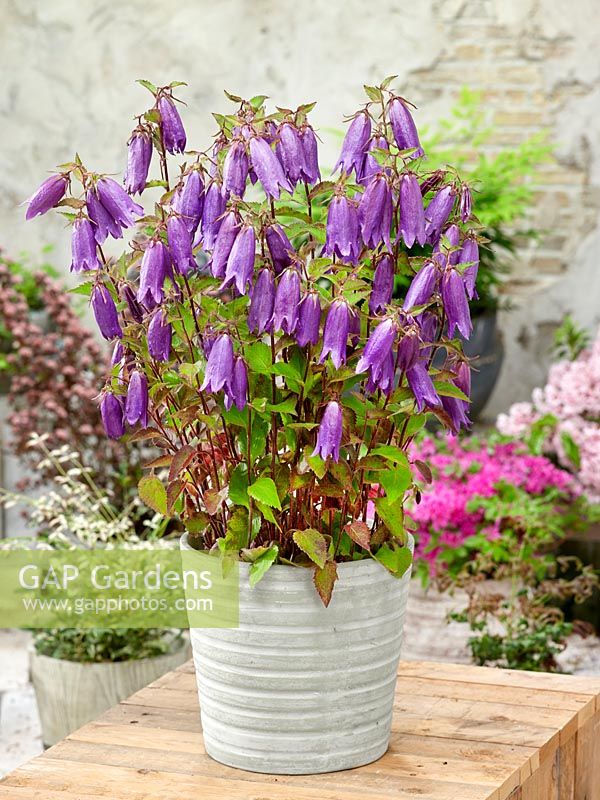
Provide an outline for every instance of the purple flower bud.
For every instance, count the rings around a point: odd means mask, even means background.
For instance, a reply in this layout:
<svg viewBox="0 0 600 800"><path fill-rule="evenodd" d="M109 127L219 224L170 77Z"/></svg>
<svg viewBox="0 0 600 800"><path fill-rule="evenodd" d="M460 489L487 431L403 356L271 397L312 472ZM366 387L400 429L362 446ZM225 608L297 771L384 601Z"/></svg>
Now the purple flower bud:
<svg viewBox="0 0 600 800"><path fill-rule="evenodd" d="M220 279L224 278L228 259L240 228L238 217L234 211L229 211L223 218L216 239L210 264L213 276Z"/></svg>
<svg viewBox="0 0 600 800"><path fill-rule="evenodd" d="M413 330L407 330L401 339L398 347L397 360L397 366L402 372L406 372L414 366L419 356L420 344L420 340L417 332Z"/></svg>
<svg viewBox="0 0 600 800"><path fill-rule="evenodd" d="M298 322L296 330L296 341L300 347L306 347L309 343L313 346L317 344L319 337L321 310L319 298L317 292L309 292L301 300L298 311Z"/></svg>
<svg viewBox="0 0 600 800"><path fill-rule="evenodd" d="M280 330L289 335L293 334L296 329L298 320L300 297L300 280L297 272L294 268L289 268L283 272L279 280L275 296L273 315L273 330Z"/></svg>
<svg viewBox="0 0 600 800"><path fill-rule="evenodd" d="M248 176L249 165L246 153L246 144L242 141L238 140L233 142L226 156L223 167L223 193L228 192L237 197L243 197Z"/></svg>
<svg viewBox="0 0 600 800"><path fill-rule="evenodd" d="M157 239L150 242L143 255L140 270L140 281L137 296L137 300L148 308L152 308L164 300L164 283L169 271L169 254L163 242Z"/></svg>
<svg viewBox="0 0 600 800"><path fill-rule="evenodd" d="M143 314L142 309L136 298L135 294L129 284L126 284L122 290L122 298L126 303L132 318L135 322L140 323L143 321Z"/></svg>
<svg viewBox="0 0 600 800"><path fill-rule="evenodd" d="M240 411L244 409L247 403L248 391L248 381L247 368L243 358L239 357L235 358L231 380L225 387L225 395L224 400L227 411L235 404L236 408Z"/></svg>
<svg viewBox="0 0 600 800"><path fill-rule="evenodd" d="M147 131L137 130L132 133L128 143L127 167L124 179L125 187L127 192L131 194L142 193L145 188L153 151L151 136Z"/></svg>
<svg viewBox="0 0 600 800"><path fill-rule="evenodd" d="M110 392L106 392L102 394L100 402L100 409L102 421L105 431L109 438L116 440L123 436L124 432L123 410L121 402L117 396Z"/></svg>
<svg viewBox="0 0 600 800"><path fill-rule="evenodd" d="M463 278L467 295L470 300L478 297L476 289L476 283L479 265L479 250L476 238L468 237L464 241L463 246L458 258L458 263L463 264L469 264L463 272Z"/></svg>
<svg viewBox="0 0 600 800"><path fill-rule="evenodd" d="M186 135L180 115L172 99L162 94L158 101L158 110L160 114L160 127L164 145L166 150L172 154L183 153L186 146Z"/></svg>
<svg viewBox="0 0 600 800"><path fill-rule="evenodd" d="M366 246L372 249L376 248L383 240L391 251L390 232L393 212L391 191L386 178L380 175L370 182L362 196L359 205L359 218L363 240Z"/></svg>
<svg viewBox="0 0 600 800"><path fill-rule="evenodd" d="M375 380L382 369L383 362L388 358L392 351L397 333L397 327L395 323L392 319L386 319L376 327L367 340L364 350L356 366L356 375L370 370L372 373Z"/></svg>
<svg viewBox="0 0 600 800"><path fill-rule="evenodd" d="M465 339L469 338L472 331L472 326L468 302L462 276L454 269L447 269L442 277L441 288L442 299L447 318L449 336L453 338L456 327Z"/></svg>
<svg viewBox="0 0 600 800"><path fill-rule="evenodd" d="M445 185L436 193L428 205L425 214L426 221L425 232L427 236L427 241L432 244L437 243L442 229L449 217L453 207L455 196L453 187L449 185Z"/></svg>
<svg viewBox="0 0 600 800"><path fill-rule="evenodd" d="M248 315L248 327L250 331L259 334L272 331L272 320L275 290L273 273L268 269L261 269L254 285Z"/></svg>
<svg viewBox="0 0 600 800"><path fill-rule="evenodd" d="M144 209L139 204L135 203L123 188L115 181L111 178L105 177L99 180L97 184L97 191L99 200L112 219L122 227L127 228L133 226L135 222L134 214L143 215Z"/></svg>
<svg viewBox="0 0 600 800"><path fill-rule="evenodd" d="M274 223L265 229L265 235L267 244L276 274L280 274L283 270L292 264L292 257L296 252L280 224Z"/></svg>
<svg viewBox="0 0 600 800"><path fill-rule="evenodd" d="M411 114L403 100L398 97L394 97L389 104L389 117L395 141L398 147L401 151L415 148L415 152L408 156L411 159L417 158L423 156L424 152L420 144L417 129Z"/></svg>
<svg viewBox="0 0 600 800"><path fill-rule="evenodd" d="M432 407L439 407L441 403L425 364L421 361L417 361L406 373L409 386L415 397L416 405L418 411L422 411L425 406Z"/></svg>
<svg viewBox="0 0 600 800"><path fill-rule="evenodd" d="M428 261L420 270L413 279L407 292L403 306L404 311L408 311L415 306L419 306L428 302L435 291L438 280L439 274L433 262Z"/></svg>
<svg viewBox="0 0 600 800"><path fill-rule="evenodd" d="M208 188L205 194L201 228L203 245L204 249L208 251L212 251L215 245L217 235L221 226L222 218L226 208L226 200L222 193L222 188L218 183L213 181ZM200 242L195 241L194 245Z"/></svg>
<svg viewBox="0 0 600 800"><path fill-rule="evenodd" d="M318 362L322 364L330 353L332 361L337 370L341 365L346 363L347 351L347 345L350 322L350 309L347 303L343 300L335 300L331 305L328 312L325 323L323 337L323 348Z"/></svg>
<svg viewBox="0 0 600 800"><path fill-rule="evenodd" d="M167 234L170 253L172 261L178 271L182 275L186 275L197 266L192 253L192 248L191 235L183 217L175 216L170 216L167 222Z"/></svg>
<svg viewBox="0 0 600 800"><path fill-rule="evenodd" d="M119 239L122 234L121 226L117 223L104 207L100 201L95 190L89 189L86 194L86 205L88 215L94 226L94 235L98 244L103 244L109 234L114 238Z"/></svg>
<svg viewBox="0 0 600 800"><path fill-rule="evenodd" d="M173 198L171 205L172 209L178 213L183 219L191 236L193 236L199 224L203 209L204 195L204 186L200 173L196 170L192 170L185 179L182 186L178 188Z"/></svg>
<svg viewBox="0 0 600 800"><path fill-rule="evenodd" d="M145 429L148 424L148 383L145 375L138 370L134 370L130 376L125 405L125 418L128 424L132 426L138 423Z"/></svg>
<svg viewBox="0 0 600 800"><path fill-rule="evenodd" d="M115 366L120 363L123 359L124 355L124 351L123 346L121 342L117 340L114 346L111 358L111 366Z"/></svg>
<svg viewBox="0 0 600 800"><path fill-rule="evenodd" d="M389 151L389 146L386 139L381 136L375 135L370 140L360 170L360 176L357 176L360 183L365 185L369 183L373 177L382 172L389 172L389 169L384 169L372 153L378 150L382 150Z"/></svg>
<svg viewBox="0 0 600 800"><path fill-rule="evenodd" d="M370 118L366 112L361 112L356 115L351 123L344 139L340 156L332 172L336 172L340 166L344 172L350 174L354 168L358 174L362 167L364 157L369 141L371 134L371 122Z"/></svg>
<svg viewBox="0 0 600 800"><path fill-rule="evenodd" d="M313 184L319 181L321 177L318 162L318 148L316 136L311 126L307 124L300 132L300 139L304 157L302 169L302 178L309 184Z"/></svg>
<svg viewBox="0 0 600 800"><path fill-rule="evenodd" d="M101 283L94 285L91 296L91 304L95 319L101 334L107 340L122 336L122 332L115 303L109 291L105 285Z"/></svg>
<svg viewBox="0 0 600 800"><path fill-rule="evenodd" d="M172 338L172 326L167 320L166 313L160 308L153 316L149 326L147 339L149 352L152 358L161 362L168 362L170 357Z"/></svg>
<svg viewBox="0 0 600 800"><path fill-rule="evenodd" d="M302 177L304 165L304 152L299 131L295 126L288 122L284 122L279 127L278 132L280 157L286 175L291 185L295 186Z"/></svg>
<svg viewBox="0 0 600 800"><path fill-rule="evenodd" d="M426 243L425 222L425 214L421 192L418 181L415 175L410 172L402 176L400 187L400 220L399 229L405 244L410 249L416 240L422 246Z"/></svg>
<svg viewBox="0 0 600 800"><path fill-rule="evenodd" d="M97 253L93 227L90 221L84 218L79 218L73 223L71 244L72 260L70 268L71 272L78 272L96 269L100 267L100 264Z"/></svg>
<svg viewBox="0 0 600 800"><path fill-rule="evenodd" d="M360 254L358 210L355 204L342 194L334 197L329 204L326 231L326 241L323 253L331 256L336 255L342 260L348 263L357 263Z"/></svg>
<svg viewBox="0 0 600 800"><path fill-rule="evenodd" d="M26 220L30 220L38 215L42 215L58 204L64 196L68 185L69 179L68 175L58 174L53 174L44 181L33 195L27 200L28 206L26 213Z"/></svg>
<svg viewBox="0 0 600 800"><path fill-rule="evenodd" d="M437 170L432 173L421 183L420 190L423 197L430 191L432 191L443 183L446 173L444 170Z"/></svg>
<svg viewBox="0 0 600 800"><path fill-rule="evenodd" d="M470 219L472 211L472 196L469 188L465 183L461 187L459 202L459 210L461 221L464 223Z"/></svg>
<svg viewBox="0 0 600 800"><path fill-rule="evenodd" d="M471 423L468 414L468 403L457 398L442 396L441 403L444 410L450 419L452 428L455 433L459 432L461 428L469 429Z"/></svg>
<svg viewBox="0 0 600 800"><path fill-rule="evenodd" d="M461 361L456 369L456 376L454 380L455 385L469 398L471 395L471 369L468 362L464 361Z"/></svg>
<svg viewBox="0 0 600 800"><path fill-rule="evenodd" d="M281 189L292 193L293 189L287 179L281 164L268 142L264 138L256 137L252 137L249 143L252 165L255 172L267 195L271 198L279 199Z"/></svg>
<svg viewBox="0 0 600 800"><path fill-rule="evenodd" d="M386 253L378 262L374 273L372 289L369 300L369 310L370 314L374 315L382 311L385 311L392 298L394 285L394 270L392 256Z"/></svg>
<svg viewBox="0 0 600 800"><path fill-rule="evenodd" d="M256 242L255 233L252 225L246 224L239 229L227 260L226 269L223 286L234 282L239 294L246 294L249 286L252 282L255 258Z"/></svg>
<svg viewBox="0 0 600 800"><path fill-rule="evenodd" d="M342 433L342 427L343 421L341 408L338 402L334 401L330 401L327 405L318 429L316 446L312 454L313 457L319 455L324 461L331 456L335 462L339 462L339 455Z"/></svg>
<svg viewBox="0 0 600 800"><path fill-rule="evenodd" d="M208 357L204 380L200 388L202 391L207 390L212 393L219 391L231 381L233 376L234 360L233 346L230 338L228 334L222 334L217 338L212 347Z"/></svg>

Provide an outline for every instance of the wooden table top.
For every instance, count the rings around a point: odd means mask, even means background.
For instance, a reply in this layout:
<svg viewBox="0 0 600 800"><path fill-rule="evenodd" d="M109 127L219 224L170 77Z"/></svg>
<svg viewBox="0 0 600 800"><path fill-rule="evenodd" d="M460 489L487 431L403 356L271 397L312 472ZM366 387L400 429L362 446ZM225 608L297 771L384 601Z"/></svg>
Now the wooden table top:
<svg viewBox="0 0 600 800"><path fill-rule="evenodd" d="M79 798L118 798L125 800L201 798L207 800L382 800L387 797L426 800L584 800L600 798L600 678L594 679L424 662L401 662L390 751L376 763L352 770L315 776L272 776L244 772L216 764L204 751L193 666L190 662L167 674L0 781L0 800L75 800Z"/></svg>

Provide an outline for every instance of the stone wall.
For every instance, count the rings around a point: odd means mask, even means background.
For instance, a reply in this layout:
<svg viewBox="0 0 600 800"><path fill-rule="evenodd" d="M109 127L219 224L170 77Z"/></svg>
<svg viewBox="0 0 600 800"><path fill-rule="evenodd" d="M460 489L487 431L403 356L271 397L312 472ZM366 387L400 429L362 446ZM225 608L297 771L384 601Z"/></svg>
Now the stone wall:
<svg viewBox="0 0 600 800"><path fill-rule="evenodd" d="M190 106L186 121L190 142L209 143L210 111L224 108L223 88L246 95L263 92L282 105L317 99L315 118L332 158L337 140L327 132L361 102L361 86L397 72L402 90L419 106L418 124L447 111L463 84L483 91L488 111L498 127L492 146L511 146L540 128L547 128L556 147L556 159L544 167L531 221L546 231L538 243L529 245L515 260L513 287L516 309L502 315L508 354L502 379L489 410L495 413L512 400L526 397L533 386L544 380L550 334L565 310L573 310L581 323L597 324L600 283L598 210L600 203L600 119L594 113L600 95L600 60L595 19L597 0L572 0L567 6L560 0L381 0L376 5L356 0L220 0L181 0L176 4L139 0L117 3L112 0L3 0L0 22L0 140L0 244L14 255L23 250L36 253L42 244L54 243L56 262L68 268L68 237L57 220L47 217L25 226L18 205L53 165L68 160L76 147L85 162L97 169L121 173L132 115L145 106L144 91L133 82L142 76L161 84L179 78L190 84L182 93Z"/></svg>

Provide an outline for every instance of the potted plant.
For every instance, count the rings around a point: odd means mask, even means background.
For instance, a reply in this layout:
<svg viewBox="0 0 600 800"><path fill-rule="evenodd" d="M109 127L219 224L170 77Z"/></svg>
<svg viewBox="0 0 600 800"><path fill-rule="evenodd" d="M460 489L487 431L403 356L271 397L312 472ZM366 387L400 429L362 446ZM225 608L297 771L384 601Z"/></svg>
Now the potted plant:
<svg viewBox="0 0 600 800"><path fill-rule="evenodd" d="M50 746L168 671L177 667L187 659L189 649L179 630L148 628L133 629L63 628L34 630L30 660L30 674L36 695L44 746ZM4 549L36 548L62 550L123 547L132 548L145 546L136 532L135 518L140 515L138 500L118 511L96 483L93 472L83 466L79 455L65 446L55 450L47 449L46 438L33 435L29 444L48 473L53 472L53 484L44 494L33 497L0 489L0 505L24 505L28 510L28 524L36 530L36 539L15 538L3 540L0 545ZM162 518L155 514L152 525L146 519L146 537L157 542L161 536Z"/></svg>
<svg viewBox="0 0 600 800"><path fill-rule="evenodd" d="M469 308L477 273L478 227L471 219L471 191L452 169L429 173L408 102L391 91L391 79L365 89L369 100L352 118L332 177L321 180L317 137L308 119L313 103L267 113L263 95L247 100L229 94L234 110L216 117L219 129L209 151L189 150L175 95L178 82L160 88L142 81L154 99L130 137L124 189L111 178L88 170L79 158L60 167L29 200L28 218L60 205L73 209L73 270L85 272L93 310L103 337L117 342L115 362L99 401L108 437L150 438L165 454L156 462L170 471L165 485L153 471L139 483L145 503L180 516L187 529L181 546L210 551L226 565L237 560L240 572L240 628L192 631L206 750L216 759L236 767L274 773L310 773L348 768L375 760L387 749L412 554L411 524L403 509L405 496L419 495L430 474L426 465L407 456L410 443L431 412L454 431L468 424L469 369L458 336L471 333ZM106 256L103 242L137 226L137 235L120 258ZM402 303L392 300L394 276L410 276L410 287ZM432 245L432 257L412 256L414 243ZM131 195L155 195L145 211ZM447 353L442 367L431 366L437 350ZM200 252L210 257L206 268L197 266ZM148 180L152 159L160 177Z"/></svg>

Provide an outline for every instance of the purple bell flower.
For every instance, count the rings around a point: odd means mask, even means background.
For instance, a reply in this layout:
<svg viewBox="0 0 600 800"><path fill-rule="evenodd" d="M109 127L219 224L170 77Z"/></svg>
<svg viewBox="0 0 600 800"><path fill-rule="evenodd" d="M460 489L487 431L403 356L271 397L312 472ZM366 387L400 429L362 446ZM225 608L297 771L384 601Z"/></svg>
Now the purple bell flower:
<svg viewBox="0 0 600 800"><path fill-rule="evenodd" d="M148 308L152 308L164 300L164 282L169 273L170 259L169 253L161 240L157 239L150 242L143 255L140 270L140 281L137 296L137 300Z"/></svg>
<svg viewBox="0 0 600 800"><path fill-rule="evenodd" d="M343 423L342 410L338 402L334 401L330 401L326 407L318 429L316 446L312 454L312 457L319 455L324 461L331 456L335 462L339 462L339 454L342 435L342 429Z"/></svg>
<svg viewBox="0 0 600 800"><path fill-rule="evenodd" d="M171 205L172 209L178 213L183 219L191 236L194 235L199 224L203 209L204 197L204 187L202 179L198 170L192 170L185 179L183 185L179 187L174 196Z"/></svg>
<svg viewBox="0 0 600 800"><path fill-rule="evenodd" d="M299 130L289 122L285 122L280 125L278 130L279 148L279 155L286 175L291 185L295 186L302 177L305 161L303 148Z"/></svg>
<svg viewBox="0 0 600 800"><path fill-rule="evenodd" d="M425 220L425 214L421 192L418 181L415 175L411 173L402 175L400 187L400 217L399 230L407 247L411 248L416 240L422 246L426 243Z"/></svg>
<svg viewBox="0 0 600 800"><path fill-rule="evenodd" d="M463 428L468 429L471 424L468 414L468 403L457 398L442 396L441 401L442 407L450 419L453 431L457 434Z"/></svg>
<svg viewBox="0 0 600 800"><path fill-rule="evenodd" d="M406 312L414 307L422 305L429 302L436 288L439 276L439 273L432 261L428 261L419 271L413 279L406 294L403 308Z"/></svg>
<svg viewBox="0 0 600 800"><path fill-rule="evenodd" d="M118 339L115 343L111 357L111 366L115 366L120 363L123 359L124 355L124 349L122 344Z"/></svg>
<svg viewBox="0 0 600 800"><path fill-rule="evenodd" d="M371 370L368 375L368 378L365 384L365 393L371 394L378 390L382 391L384 394L389 395L393 391L395 380L395 367L393 354L389 352L376 372Z"/></svg>
<svg viewBox="0 0 600 800"><path fill-rule="evenodd" d="M465 286L462 276L454 269L445 270L441 283L441 293L448 324L448 336L453 337L456 328L465 339L469 338L472 331L472 326Z"/></svg>
<svg viewBox="0 0 600 800"><path fill-rule="evenodd" d="M359 218L363 240L366 246L372 249L376 248L383 240L391 251L390 232L393 212L391 191L385 177L379 175L370 182L361 197L359 205Z"/></svg>
<svg viewBox="0 0 600 800"><path fill-rule="evenodd" d="M280 274L283 270L292 264L292 258L296 252L280 224L274 223L265 228L265 235L266 241L276 274Z"/></svg>
<svg viewBox="0 0 600 800"><path fill-rule="evenodd" d="M445 185L436 193L429 203L425 212L426 223L425 230L427 237L427 241L432 244L436 244L440 236L441 231L451 213L454 204L455 196L453 187L449 185Z"/></svg>
<svg viewBox="0 0 600 800"><path fill-rule="evenodd" d="M419 325L421 342L431 345L436 339L438 334L439 322L437 315L426 310L415 318L415 322ZM431 358L433 350L432 346L421 347L420 354L421 358L426 362Z"/></svg>
<svg viewBox="0 0 600 800"><path fill-rule="evenodd" d="M402 372L406 372L414 366L418 359L420 350L420 341L419 336L416 330L408 329L403 335L398 346L397 359L397 366Z"/></svg>
<svg viewBox="0 0 600 800"><path fill-rule="evenodd" d="M372 288L369 300L369 314L374 315L382 311L385 311L392 298L394 285L394 270L392 256L386 253L378 262L374 274Z"/></svg>
<svg viewBox="0 0 600 800"><path fill-rule="evenodd" d="M464 361L461 361L456 368L456 377L453 379L455 384L469 399L471 395L471 369L468 362Z"/></svg>
<svg viewBox="0 0 600 800"><path fill-rule="evenodd" d="M26 201L28 205L26 213L26 221L40 215L44 214L59 203L65 195L69 180L68 175L60 174L54 174L47 178L30 198Z"/></svg>
<svg viewBox="0 0 600 800"><path fill-rule="evenodd" d="M406 373L409 386L415 397L416 405L418 412L422 411L425 406L432 407L439 407L441 403L440 399L434 387L433 382L423 361L417 361Z"/></svg>
<svg viewBox="0 0 600 800"><path fill-rule="evenodd" d="M331 256L335 255L343 261L349 263L357 263L360 254L358 210L355 204L342 194L333 197L329 205L326 229L326 241L323 253Z"/></svg>
<svg viewBox="0 0 600 800"><path fill-rule="evenodd" d="M389 146L387 140L381 136L375 135L370 140L360 170L360 175L357 175L358 179L361 184L366 185L370 182L372 178L381 173L389 170L384 170L372 153L378 150L382 150L389 151Z"/></svg>
<svg viewBox="0 0 600 800"><path fill-rule="evenodd" d="M209 186L205 194L202 215L201 229L203 246L206 251L212 251L215 245L216 238L220 228L223 215L226 209L226 199L222 193L222 188L217 182L213 181ZM194 241L194 246L200 242Z"/></svg>
<svg viewBox="0 0 600 800"><path fill-rule="evenodd" d="M273 273L268 269L261 269L256 280L253 290L248 315L248 329L252 332L259 334L272 331L272 319L274 304L275 289Z"/></svg>
<svg viewBox="0 0 600 800"><path fill-rule="evenodd" d="M86 194L86 202L87 212L90 219L94 226L94 235L98 244L103 244L109 234L116 239L122 237L122 231L121 227L113 218L104 207L94 189L89 189Z"/></svg>
<svg viewBox="0 0 600 800"><path fill-rule="evenodd" d="M248 395L248 381L247 368L243 358L237 356L235 360L231 379L225 387L224 404L228 411L234 403L236 407L240 411L244 409L247 403Z"/></svg>
<svg viewBox="0 0 600 800"><path fill-rule="evenodd" d="M292 335L296 329L299 314L300 292L300 281L298 273L295 268L289 268L283 272L279 279L275 297L273 315L273 330L281 330L288 335Z"/></svg>
<svg viewBox="0 0 600 800"><path fill-rule="evenodd" d="M168 362L170 358L172 339L172 326L168 321L164 311L160 308L153 316L149 325L147 339L149 352L152 358L160 362Z"/></svg>
<svg viewBox="0 0 600 800"><path fill-rule="evenodd" d="M466 184L462 184L459 199L459 212L462 223L466 223L470 219L472 212L472 198L470 189Z"/></svg>
<svg viewBox="0 0 600 800"><path fill-rule="evenodd" d="M321 178L318 160L318 146L316 136L314 131L310 125L307 125L300 130L300 139L304 158L301 173L301 177L310 185L317 183Z"/></svg>
<svg viewBox="0 0 600 800"><path fill-rule="evenodd" d="M331 358L334 365L338 370L341 365L346 363L347 351L347 345L350 323L350 309L345 300L335 300L331 305L328 312L325 323L323 337L323 346L318 363L324 363L327 356L331 354Z"/></svg>
<svg viewBox="0 0 600 800"><path fill-rule="evenodd" d="M394 97L389 104L389 117L392 130L398 148L402 151L416 148L414 153L409 156L410 160L416 158L423 156L424 152L420 144L417 129L411 114L403 100L398 97Z"/></svg>
<svg viewBox="0 0 600 800"><path fill-rule="evenodd" d="M167 222L167 234L170 253L173 264L180 274L185 276L197 266L192 253L192 244L190 232L183 217L171 215Z"/></svg>
<svg viewBox="0 0 600 800"><path fill-rule="evenodd" d="M340 166L343 171L349 174L354 170L359 173L362 167L364 157L371 134L371 122L370 118L366 112L361 112L354 117L351 123L344 139L340 156L333 170L335 173Z"/></svg>
<svg viewBox="0 0 600 800"><path fill-rule="evenodd" d="M213 276L220 279L225 277L226 268L229 256L240 228L238 217L234 211L229 211L223 218L221 222L214 246L210 265Z"/></svg>
<svg viewBox="0 0 600 800"><path fill-rule="evenodd" d="M309 292L301 300L298 311L298 323L296 329L296 340L299 346L303 348L310 344L314 346L318 343L320 326L321 310L319 297L316 292Z"/></svg>
<svg viewBox="0 0 600 800"><path fill-rule="evenodd" d="M247 293L248 287L252 282L255 259L256 241L253 225L245 224L239 230L229 254L227 261L223 287L234 282L238 292L243 295Z"/></svg>
<svg viewBox="0 0 600 800"><path fill-rule="evenodd" d="M123 417L123 410L121 402L117 396L111 392L106 392L102 394L100 402L100 409L103 426L108 437L116 440L122 437L125 431Z"/></svg>
<svg viewBox="0 0 600 800"><path fill-rule="evenodd" d="M460 251L453 248L458 248L460 241L460 228L454 223L444 230L433 250L433 258L442 270L449 265L454 265L458 262Z"/></svg>
<svg viewBox="0 0 600 800"><path fill-rule="evenodd" d="M463 272L463 278L467 295L470 300L478 298L476 287L476 283L479 265L479 249L476 239L471 237L467 237L464 242L458 258L458 263L463 264L469 264Z"/></svg>
<svg viewBox="0 0 600 800"><path fill-rule="evenodd" d="M162 94L158 101L158 110L160 114L160 127L165 148L171 154L183 153L186 146L186 135L180 115L172 99Z"/></svg>
<svg viewBox="0 0 600 800"><path fill-rule="evenodd" d="M102 205L115 222L119 224L122 228L127 228L133 226L136 222L134 214L143 215L144 211L142 206L134 202L124 189L115 181L111 178L105 177L98 180L97 187L98 197Z"/></svg>
<svg viewBox="0 0 600 800"><path fill-rule="evenodd" d="M77 272L93 270L101 267L97 253L93 227L91 222L87 219L83 218L79 218L73 223L71 244L72 260L70 268L71 272Z"/></svg>
<svg viewBox="0 0 600 800"><path fill-rule="evenodd" d="M293 189L285 175L282 165L266 139L254 136L250 139L249 144L252 166L267 195L271 198L278 199L282 189L293 194Z"/></svg>
<svg viewBox="0 0 600 800"><path fill-rule="evenodd" d="M228 334L221 334L214 343L208 357L204 380L200 388L201 391L207 390L212 393L216 393L230 383L233 377L234 359L233 345Z"/></svg>
<svg viewBox="0 0 600 800"><path fill-rule="evenodd" d="M239 140L233 142L226 156L223 167L223 192L242 198L245 191L249 168L248 158L246 152L246 146L243 141Z"/></svg>
<svg viewBox="0 0 600 800"><path fill-rule="evenodd" d="M126 302L131 316L134 321L138 323L142 322L144 317L142 309L130 285L129 284L125 284L122 290L122 299Z"/></svg>
<svg viewBox="0 0 600 800"><path fill-rule="evenodd" d="M91 295L91 304L95 319L101 334L107 340L122 336L122 332L115 303L108 289L103 283L94 285Z"/></svg>
<svg viewBox="0 0 600 800"><path fill-rule="evenodd" d="M144 130L137 130L132 133L128 143L127 167L124 178L125 188L127 192L131 194L142 193L145 188L153 152L152 141L150 134Z"/></svg>
<svg viewBox="0 0 600 800"><path fill-rule="evenodd" d="M366 342L364 350L356 366L356 375L370 370L375 379L381 371L384 361L388 358L392 351L397 333L397 327L395 323L392 319L386 319L379 324L373 331Z"/></svg>
<svg viewBox="0 0 600 800"><path fill-rule="evenodd" d="M145 429L148 424L148 385L146 376L138 370L134 370L131 374L128 387L125 404L125 418L128 424L132 426L138 423Z"/></svg>

